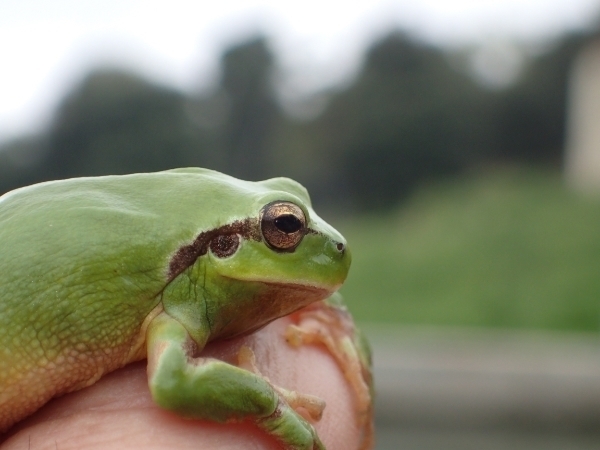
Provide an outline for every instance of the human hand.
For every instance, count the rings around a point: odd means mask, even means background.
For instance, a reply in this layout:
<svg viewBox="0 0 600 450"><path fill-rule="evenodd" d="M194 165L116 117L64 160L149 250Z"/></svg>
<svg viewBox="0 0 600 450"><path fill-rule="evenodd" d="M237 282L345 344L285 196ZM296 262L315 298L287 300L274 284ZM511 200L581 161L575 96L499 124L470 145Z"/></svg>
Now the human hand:
<svg viewBox="0 0 600 450"><path fill-rule="evenodd" d="M0 449L62 450L75 449L171 449L175 448L245 450L275 450L281 448L274 440L250 423L219 424L214 422L185 419L157 407L151 399L147 383L146 362L142 361L125 367L102 378L92 386L53 400L33 415L13 428ZM287 389L317 396L325 400L327 404L321 421L314 425L327 450L358 448L360 435L356 422L353 392L333 358L323 348L316 346L302 346L296 349L288 345L283 337L289 318L282 318L247 337L211 344L203 351L203 355L233 361L242 344L252 348L256 356L256 363L261 372L275 384Z"/></svg>

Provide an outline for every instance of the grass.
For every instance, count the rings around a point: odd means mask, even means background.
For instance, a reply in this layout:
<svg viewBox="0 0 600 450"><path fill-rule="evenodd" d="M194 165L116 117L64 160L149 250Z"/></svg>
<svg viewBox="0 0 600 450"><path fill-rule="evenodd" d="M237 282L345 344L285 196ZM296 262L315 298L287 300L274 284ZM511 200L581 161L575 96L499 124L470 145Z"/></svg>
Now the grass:
<svg viewBox="0 0 600 450"><path fill-rule="evenodd" d="M359 322L422 324L592 331L600 331L600 200L583 197L565 188L558 173L504 170L431 186L420 191L396 213L377 217L366 217L342 223L339 228L348 239L353 255L353 268L342 291L351 310Z"/></svg>

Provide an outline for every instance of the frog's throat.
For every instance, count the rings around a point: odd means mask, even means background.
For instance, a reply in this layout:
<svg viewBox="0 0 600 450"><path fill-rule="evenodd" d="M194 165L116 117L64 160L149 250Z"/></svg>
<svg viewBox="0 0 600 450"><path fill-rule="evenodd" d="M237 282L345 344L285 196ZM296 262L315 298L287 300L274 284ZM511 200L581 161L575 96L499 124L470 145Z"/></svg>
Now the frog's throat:
<svg viewBox="0 0 600 450"><path fill-rule="evenodd" d="M323 300L332 294L331 289L302 285L292 285L288 284L257 282L264 285L264 289L244 306L244 314L239 314L239 306L229 305L220 311L219 317L214 320L211 329L211 339L226 339L249 334L263 327L274 320L292 313L307 306L312 303Z"/></svg>

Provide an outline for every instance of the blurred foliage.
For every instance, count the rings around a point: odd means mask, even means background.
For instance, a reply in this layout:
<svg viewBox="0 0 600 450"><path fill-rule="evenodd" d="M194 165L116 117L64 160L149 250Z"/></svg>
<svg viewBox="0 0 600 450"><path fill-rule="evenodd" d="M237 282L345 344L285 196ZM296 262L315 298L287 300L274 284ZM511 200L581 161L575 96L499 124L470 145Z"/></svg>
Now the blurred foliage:
<svg viewBox="0 0 600 450"><path fill-rule="evenodd" d="M172 165L203 165L206 161L204 136L196 132L186 112L187 98L180 93L148 82L135 75L114 70L97 70L88 75L64 100L56 112L48 131L41 136L30 139L25 138L8 144L0 154L0 184L4 190L33 182L70 177L160 170ZM26 161L22 161L20 154L32 154Z"/></svg>
<svg viewBox="0 0 600 450"><path fill-rule="evenodd" d="M562 163L565 139L566 123L566 116L569 76L575 58L584 45L594 39L598 35L573 34L566 37L547 52L539 56L527 67L519 82L505 92L499 92L495 100L490 105L489 115L494 124L494 132L491 136L491 157L508 161L531 163L552 163L556 165Z"/></svg>
<svg viewBox="0 0 600 450"><path fill-rule="evenodd" d="M361 74L351 87L333 97L330 106L314 125L322 139L318 142L322 152L332 151L336 156L336 165L351 198L360 208L376 208L393 204L408 193L422 179L456 172L481 159L486 149L480 131L485 125L485 116L479 113L487 93L465 74L459 73L450 67L443 51L411 41L402 35L393 34L375 45L368 54Z"/></svg>
<svg viewBox="0 0 600 450"><path fill-rule="evenodd" d="M270 156L273 150L268 143L274 132L281 114L271 84L271 72L273 64L273 58L264 40L256 40L228 51L223 57L223 75L221 85L222 95L226 104L227 114L219 129L219 152L224 156L222 170L243 179L261 179L269 176Z"/></svg>
<svg viewBox="0 0 600 450"><path fill-rule="evenodd" d="M39 135L6 143L0 151L0 192L38 181L77 176L152 171L182 166L205 166L251 180L286 174L304 183L319 203L325 202L340 210L373 210L395 205L421 183L442 176L459 173L479 165L501 162L559 165L562 160L567 78L571 62L591 35L568 35L549 51L530 60L521 79L505 90L488 90L479 84L463 70L457 70L446 52L413 40L402 33L392 33L372 45L354 82L342 90L327 93L329 101L323 113L309 121L297 121L283 113L272 85L277 64L265 40L259 37L226 50L221 59L221 83L210 92L183 93L148 81L135 74L108 68L95 70L82 80L62 101L49 128Z"/></svg>
<svg viewBox="0 0 600 450"><path fill-rule="evenodd" d="M182 94L169 89L151 84L134 75L113 71L98 71L89 75L65 100L57 112L47 139L47 149L45 166L53 178L62 178L80 175L98 175L112 173L125 173L134 168L138 171L156 171L165 167L166 158L174 165L190 164L194 160L200 165L205 161L201 139L194 131L186 114L186 99Z"/></svg>
<svg viewBox="0 0 600 450"><path fill-rule="evenodd" d="M421 189L398 211L392 214L367 216L335 224L352 245L353 263L350 275L341 291L357 320L366 322L551 329L589 331L600 331L600 305L597 298L600 287L600 236L597 225L600 221L600 203L567 190L559 174L554 171L498 169L454 180L436 183Z"/></svg>

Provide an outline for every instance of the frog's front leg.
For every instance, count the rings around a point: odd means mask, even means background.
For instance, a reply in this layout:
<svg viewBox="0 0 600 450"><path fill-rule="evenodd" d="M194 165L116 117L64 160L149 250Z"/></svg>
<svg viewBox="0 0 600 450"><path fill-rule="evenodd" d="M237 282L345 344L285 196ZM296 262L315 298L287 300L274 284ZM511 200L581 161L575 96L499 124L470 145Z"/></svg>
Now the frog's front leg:
<svg viewBox="0 0 600 450"><path fill-rule="evenodd" d="M160 406L185 417L212 420L220 422L243 421L251 421L281 442L285 450L324 449L313 427L293 409L273 386L262 376L219 360L208 358L194 358L193 354L196 346L186 330L179 322L163 312L153 320L148 329L148 375L150 390L154 401Z"/></svg>

